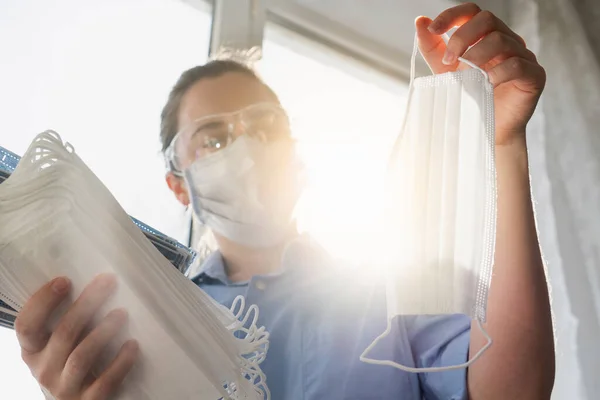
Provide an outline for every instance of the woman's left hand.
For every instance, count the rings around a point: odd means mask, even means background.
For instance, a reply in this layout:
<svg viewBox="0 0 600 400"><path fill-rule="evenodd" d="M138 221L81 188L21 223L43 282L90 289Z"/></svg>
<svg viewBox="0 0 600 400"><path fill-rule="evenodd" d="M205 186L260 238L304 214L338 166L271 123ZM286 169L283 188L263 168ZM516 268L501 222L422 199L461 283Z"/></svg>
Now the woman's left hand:
<svg viewBox="0 0 600 400"><path fill-rule="evenodd" d="M432 70L437 74L464 68L456 58L462 57L483 68L488 74L491 82L495 88L494 92L496 128L496 145L510 144L515 139L524 139L525 128L534 111L545 84L546 76L544 69L537 61L536 56L527 48L523 39L509 28L506 24L489 11L483 11L474 3L466 3L446 10L433 20L425 17L419 17L416 22L420 50ZM441 36L455 26L459 26L446 45Z"/></svg>

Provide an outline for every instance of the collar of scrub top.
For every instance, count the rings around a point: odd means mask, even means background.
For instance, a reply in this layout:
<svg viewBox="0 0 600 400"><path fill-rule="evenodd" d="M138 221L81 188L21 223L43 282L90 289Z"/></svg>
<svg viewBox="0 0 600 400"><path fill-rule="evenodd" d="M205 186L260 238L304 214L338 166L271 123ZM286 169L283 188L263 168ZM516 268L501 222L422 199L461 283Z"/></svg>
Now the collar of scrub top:
<svg viewBox="0 0 600 400"><path fill-rule="evenodd" d="M324 266L328 267L333 265L333 260L329 255L326 250L307 234L301 234L287 244L284 250L280 269L267 275L274 277L288 272L303 271L316 269L320 269ZM230 281L227 275L224 261L220 251L215 250L205 260L202 267L198 273L190 278L193 282L200 283L207 278L219 281L225 285L230 286L242 286L247 284L247 281L235 282Z"/></svg>

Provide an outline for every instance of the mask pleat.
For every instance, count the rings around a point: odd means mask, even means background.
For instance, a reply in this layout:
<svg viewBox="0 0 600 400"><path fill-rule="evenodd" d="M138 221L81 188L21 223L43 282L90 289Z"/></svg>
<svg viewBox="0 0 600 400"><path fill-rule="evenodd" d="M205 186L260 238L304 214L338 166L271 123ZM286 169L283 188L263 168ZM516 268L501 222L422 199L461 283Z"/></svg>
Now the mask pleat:
<svg viewBox="0 0 600 400"><path fill-rule="evenodd" d="M417 243L415 258L412 267L414 272L419 275L417 282L423 282L431 272L428 262L427 243L427 234L428 226L427 224L429 207L427 202L429 189L429 175L431 168L430 164L431 158L431 149L433 122L432 115L422 115L419 119L419 125L415 135L415 146L413 149L416 161L414 189L415 196L423 206L414 208L413 222L414 232ZM435 102L436 88L433 87L423 91L419 101L425 104ZM430 295L426 290L421 290L416 294L421 302ZM419 285L419 288L423 289L423 285Z"/></svg>
<svg viewBox="0 0 600 400"><path fill-rule="evenodd" d="M436 288L441 286L446 277L440 263L440 252L441 238L440 234L442 217L441 211L443 202L442 194L443 172L443 161L446 132L446 124L447 94L448 88L444 85L434 85L433 108L429 157L425 162L428 168L428 189L425 199L427 206L427 213L425 222L426 230L424 242L426 261L423 266L427 271L425 281L434 281ZM436 309L443 309L448 306L444 303L444 298L439 291L434 290L426 294L433 297L431 303Z"/></svg>
<svg viewBox="0 0 600 400"><path fill-rule="evenodd" d="M472 182L476 175L475 170L478 166L477 164L478 138L468 134L475 129L475 133L480 133L479 126L479 115L474 113L478 111L477 99L472 97L466 90L464 79L461 86L461 102L463 106L460 113L457 179L456 226L454 268L454 284L456 292L461 297L455 296L456 305L461 313L470 314L474 311L468 308L472 301L470 289L473 278L471 272L478 239L477 235L482 233L476 231L476 215L479 210L476 201L477 194L475 190L477 182Z"/></svg>
<svg viewBox="0 0 600 400"><path fill-rule="evenodd" d="M460 136L461 88L460 82L453 82L447 86L446 97L446 107L444 111L444 120L445 126L444 133L443 162L441 168L441 202L440 223L439 264L440 268L438 282L438 294L445 299L452 298L455 290L454 285L454 269L448 267L454 264L454 246L456 234L457 180L458 158L458 151ZM455 304L449 304L454 308Z"/></svg>

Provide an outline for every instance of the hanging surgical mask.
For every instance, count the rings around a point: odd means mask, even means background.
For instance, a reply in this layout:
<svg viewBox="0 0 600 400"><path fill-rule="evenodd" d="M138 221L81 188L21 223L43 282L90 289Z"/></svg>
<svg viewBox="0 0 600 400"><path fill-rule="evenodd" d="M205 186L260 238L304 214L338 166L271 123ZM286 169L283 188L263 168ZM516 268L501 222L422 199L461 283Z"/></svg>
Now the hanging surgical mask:
<svg viewBox="0 0 600 400"><path fill-rule="evenodd" d="M293 143L290 138L267 142L243 134L223 150L197 160L184 172L194 211L199 220L219 234L237 243L251 247L268 247L284 242L295 232L293 216L296 204L300 196L302 187L301 165L296 156Z"/></svg>
<svg viewBox="0 0 600 400"><path fill-rule="evenodd" d="M415 59L418 48L416 38L411 63L411 76L408 103L402 130L392 152L389 170L389 247L394 251L387 266L387 310L389 322L396 315L466 314L477 321L489 342L472 359L462 365L434 368L412 368L387 360L374 360L366 356L380 339L389 334L391 326L365 350L360 360L370 363L390 365L409 372L427 372L468 367L491 345L491 340L480 324L485 321L487 302L494 256L496 225L496 177L494 156L495 144L493 89L486 72L463 58L458 59L472 68L414 79Z"/></svg>

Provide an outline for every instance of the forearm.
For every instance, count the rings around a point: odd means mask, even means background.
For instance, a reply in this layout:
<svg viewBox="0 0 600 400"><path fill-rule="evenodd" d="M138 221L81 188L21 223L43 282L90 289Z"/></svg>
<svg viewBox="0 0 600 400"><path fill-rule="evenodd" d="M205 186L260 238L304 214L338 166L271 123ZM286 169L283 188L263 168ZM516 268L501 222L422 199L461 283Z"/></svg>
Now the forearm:
<svg viewBox="0 0 600 400"><path fill-rule="evenodd" d="M468 377L469 394L472 400L513 399L549 399L554 379L554 341L547 284L538 242L531 199L527 153L524 133L521 138L503 146L496 146L496 157L498 193L498 211L495 262L488 302L486 330L493 339L493 344L483 356L469 368ZM487 341L474 324L471 333L471 344L470 353L474 354Z"/></svg>

